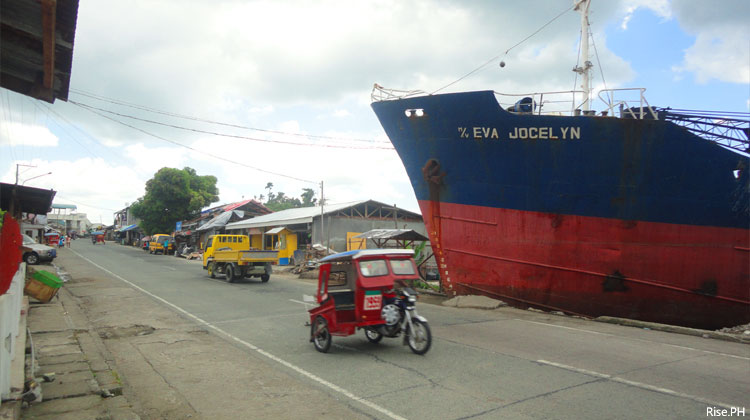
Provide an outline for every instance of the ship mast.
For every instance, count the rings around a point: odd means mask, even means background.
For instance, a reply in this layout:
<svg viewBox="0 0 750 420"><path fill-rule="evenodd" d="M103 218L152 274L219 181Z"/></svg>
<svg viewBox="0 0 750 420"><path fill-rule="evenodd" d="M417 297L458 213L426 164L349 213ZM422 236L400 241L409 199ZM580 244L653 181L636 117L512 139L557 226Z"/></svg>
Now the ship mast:
<svg viewBox="0 0 750 420"><path fill-rule="evenodd" d="M590 78L590 71L593 66L589 58L589 34L588 30L589 26L588 14L589 12L590 0L575 0L575 10L581 13L581 60L584 65L575 67L573 71L582 75L582 87L584 98L582 105L582 110L586 111L590 110L590 99L591 95Z"/></svg>

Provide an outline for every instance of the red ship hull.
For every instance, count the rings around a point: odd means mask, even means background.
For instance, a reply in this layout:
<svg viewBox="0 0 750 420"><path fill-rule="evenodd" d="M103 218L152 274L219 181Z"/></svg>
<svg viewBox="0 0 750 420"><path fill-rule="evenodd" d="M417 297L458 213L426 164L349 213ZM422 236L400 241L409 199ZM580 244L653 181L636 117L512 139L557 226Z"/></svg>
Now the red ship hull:
<svg viewBox="0 0 750 420"><path fill-rule="evenodd" d="M587 316L613 316L707 329L714 329L750 322L750 290L746 287L750 273L750 238L746 229L631 221L593 217L555 214L455 204L421 199L419 203L440 268L444 290L454 294L483 294L503 300L515 306L540 308Z"/></svg>

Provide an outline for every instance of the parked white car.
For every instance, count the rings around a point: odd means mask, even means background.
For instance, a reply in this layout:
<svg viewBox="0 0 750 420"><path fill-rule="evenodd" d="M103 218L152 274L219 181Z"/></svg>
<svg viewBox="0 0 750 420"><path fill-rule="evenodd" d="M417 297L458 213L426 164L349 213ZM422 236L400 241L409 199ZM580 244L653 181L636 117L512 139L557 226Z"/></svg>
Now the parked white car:
<svg viewBox="0 0 750 420"><path fill-rule="evenodd" d="M52 261L56 256L56 249L46 245L38 243L28 235L22 234L23 240L23 246L32 250L28 251L25 251L23 255L23 260L30 265L34 265L44 261Z"/></svg>

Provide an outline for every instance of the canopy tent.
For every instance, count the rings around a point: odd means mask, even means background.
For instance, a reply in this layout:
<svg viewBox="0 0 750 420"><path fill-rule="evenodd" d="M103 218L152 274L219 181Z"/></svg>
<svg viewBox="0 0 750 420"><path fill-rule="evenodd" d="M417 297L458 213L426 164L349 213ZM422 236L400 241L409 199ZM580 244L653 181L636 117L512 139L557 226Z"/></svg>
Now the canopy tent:
<svg viewBox="0 0 750 420"><path fill-rule="evenodd" d="M374 229L355 236L353 237L356 238L370 239L375 243L378 248L405 248L412 245L415 242L426 242L430 239L412 229ZM395 242L395 244L389 242L391 241ZM387 245L395 245L390 247Z"/></svg>

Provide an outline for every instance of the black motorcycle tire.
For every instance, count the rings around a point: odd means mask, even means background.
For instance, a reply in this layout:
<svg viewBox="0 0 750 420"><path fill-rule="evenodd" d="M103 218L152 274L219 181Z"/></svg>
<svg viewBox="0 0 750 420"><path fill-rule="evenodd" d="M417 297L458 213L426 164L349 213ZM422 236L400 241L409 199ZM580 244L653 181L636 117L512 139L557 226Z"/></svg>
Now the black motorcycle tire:
<svg viewBox="0 0 750 420"><path fill-rule="evenodd" d="M332 339L327 322L322 316L318 316L315 320L311 328L313 343L316 350L323 353L327 353L331 347Z"/></svg>
<svg viewBox="0 0 750 420"><path fill-rule="evenodd" d="M417 319L412 319L412 328L409 328L407 341L410 348L415 354L422 355L426 353L431 348L431 332L427 322L423 322ZM419 337L423 338L419 341L416 341Z"/></svg>
<svg viewBox="0 0 750 420"><path fill-rule="evenodd" d="M367 328L366 330L365 328L365 335L368 341L375 344L380 342L383 338L383 334L374 329Z"/></svg>

